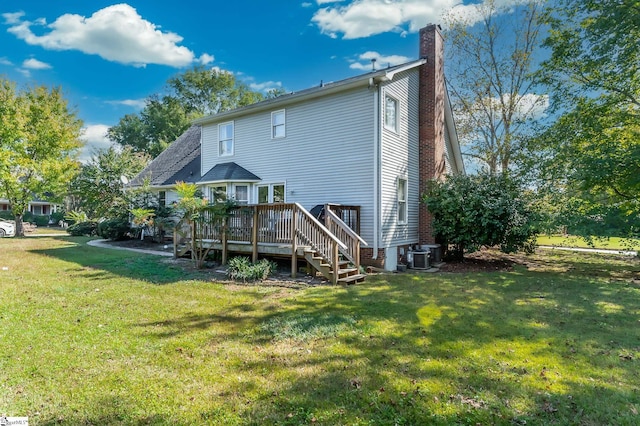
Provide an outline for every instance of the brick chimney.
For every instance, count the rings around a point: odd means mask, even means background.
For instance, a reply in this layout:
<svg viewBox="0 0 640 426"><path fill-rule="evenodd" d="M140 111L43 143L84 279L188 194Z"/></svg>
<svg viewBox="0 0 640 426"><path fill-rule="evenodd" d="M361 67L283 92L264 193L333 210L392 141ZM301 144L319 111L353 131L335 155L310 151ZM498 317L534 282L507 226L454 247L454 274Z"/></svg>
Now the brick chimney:
<svg viewBox="0 0 640 426"><path fill-rule="evenodd" d="M446 173L444 130L445 132L445 118L444 114L445 90L444 69L443 62L444 52L443 39L438 25L430 24L420 30L419 37L420 57L428 60L420 69L419 96L419 162L420 194L425 193L428 180L440 178ZM434 244L434 237L432 227L432 217L422 201L419 208L419 244Z"/></svg>

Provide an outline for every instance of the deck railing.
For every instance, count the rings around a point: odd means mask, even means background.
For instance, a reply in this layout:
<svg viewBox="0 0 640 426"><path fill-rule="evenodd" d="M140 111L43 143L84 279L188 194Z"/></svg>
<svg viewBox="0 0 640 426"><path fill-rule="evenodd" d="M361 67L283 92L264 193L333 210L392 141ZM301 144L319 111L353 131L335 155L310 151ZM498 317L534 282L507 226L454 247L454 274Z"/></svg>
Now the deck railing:
<svg viewBox="0 0 640 426"><path fill-rule="evenodd" d="M214 243L221 243L223 262L226 262L228 242L236 242L253 244L253 261L258 259L258 244L282 244L291 245L292 263L292 273L294 277L297 267L297 251L299 247L311 247L319 257L334 270L339 270L339 252L359 267L359 252L360 244L367 244L332 210L327 210L325 226L298 203L280 203L239 206L232 209L226 218L217 217L209 210L205 209L191 227L183 225L179 226L174 236L174 254L178 255L177 246L180 241L189 241L194 234L199 240Z"/></svg>

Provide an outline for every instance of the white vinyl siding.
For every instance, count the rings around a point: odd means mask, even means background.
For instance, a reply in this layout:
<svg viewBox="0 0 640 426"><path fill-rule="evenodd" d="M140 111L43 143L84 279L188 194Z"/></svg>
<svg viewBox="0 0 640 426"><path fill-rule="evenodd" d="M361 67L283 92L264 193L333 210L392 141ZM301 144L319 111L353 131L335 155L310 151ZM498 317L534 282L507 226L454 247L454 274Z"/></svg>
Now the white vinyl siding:
<svg viewBox="0 0 640 426"><path fill-rule="evenodd" d="M381 246L398 246L418 243L418 209L420 204L418 159L419 155L418 126L418 97L419 85L418 70L414 69L402 73L396 76L393 81L382 85L380 110L382 131L381 136ZM397 131L385 127L385 102L387 98L402 100L397 103ZM400 205L398 201L398 185L399 177L405 180L407 184L406 191L406 213L400 212ZM402 215L406 215L406 220L400 220Z"/></svg>
<svg viewBox="0 0 640 426"><path fill-rule="evenodd" d="M272 110L234 118L234 155L231 159L217 157L217 123L202 125L202 169L203 175L217 164L232 161L258 176L262 180L256 184L286 182L286 202L298 202L309 210L317 204L336 203L361 206L361 227L365 241L373 242L373 193L374 107L374 92L365 86L352 90L287 105L286 110L286 143L272 138ZM258 201L258 193L253 200Z"/></svg>

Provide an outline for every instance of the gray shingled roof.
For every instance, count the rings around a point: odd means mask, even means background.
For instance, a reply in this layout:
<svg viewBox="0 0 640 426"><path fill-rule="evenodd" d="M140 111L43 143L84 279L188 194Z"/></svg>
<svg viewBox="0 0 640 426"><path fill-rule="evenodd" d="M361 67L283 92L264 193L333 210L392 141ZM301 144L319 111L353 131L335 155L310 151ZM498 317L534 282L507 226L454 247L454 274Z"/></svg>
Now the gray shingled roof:
<svg viewBox="0 0 640 426"><path fill-rule="evenodd" d="M261 181L259 177L233 162L217 164L200 179L200 183L223 181Z"/></svg>
<svg viewBox="0 0 640 426"><path fill-rule="evenodd" d="M200 149L201 127L198 125L193 125L188 129L131 181L130 186L141 186L148 177L152 186L162 186L173 185L177 181L197 182L200 178Z"/></svg>

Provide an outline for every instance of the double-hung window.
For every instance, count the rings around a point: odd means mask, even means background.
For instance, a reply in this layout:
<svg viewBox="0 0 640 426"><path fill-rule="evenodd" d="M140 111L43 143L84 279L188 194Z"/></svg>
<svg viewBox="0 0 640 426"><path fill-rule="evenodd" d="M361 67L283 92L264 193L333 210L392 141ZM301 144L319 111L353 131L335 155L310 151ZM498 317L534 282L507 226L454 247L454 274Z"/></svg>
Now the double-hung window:
<svg viewBox="0 0 640 426"><path fill-rule="evenodd" d="M218 125L219 135L219 156L233 155L234 151L234 122L229 122L227 123L223 123Z"/></svg>
<svg viewBox="0 0 640 426"><path fill-rule="evenodd" d="M273 139L278 138L284 138L286 135L286 129L285 125L286 121L285 110L280 110L271 113L271 117L272 137Z"/></svg>
<svg viewBox="0 0 640 426"><path fill-rule="evenodd" d="M275 203L285 203L285 184L281 183L276 184L262 185L258 186L258 204Z"/></svg>
<svg viewBox="0 0 640 426"><path fill-rule="evenodd" d="M384 127L395 132L398 132L398 100L397 100L390 96L386 95L385 97L384 112Z"/></svg>
<svg viewBox="0 0 640 426"><path fill-rule="evenodd" d="M408 220L407 203L407 180L403 178L398 178L397 183L397 202L398 224L406 224Z"/></svg>

